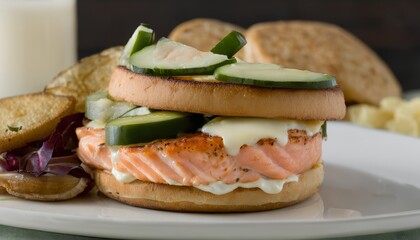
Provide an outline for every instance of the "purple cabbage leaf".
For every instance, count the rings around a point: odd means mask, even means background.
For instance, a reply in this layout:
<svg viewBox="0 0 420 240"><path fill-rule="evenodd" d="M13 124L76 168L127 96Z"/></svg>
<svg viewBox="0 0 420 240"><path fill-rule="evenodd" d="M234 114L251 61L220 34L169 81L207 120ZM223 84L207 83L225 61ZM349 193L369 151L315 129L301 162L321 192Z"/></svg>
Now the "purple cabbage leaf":
<svg viewBox="0 0 420 240"><path fill-rule="evenodd" d="M93 185L91 175L85 171L76 155L75 150L77 148L78 140L75 131L77 127L81 127L84 115L81 113L65 116L59 122L55 130L50 136L45 139L33 142L21 148L6 152L0 153L0 172L7 172L28 173L36 176L40 176L44 174L51 174L59 176L68 175L66 174L79 178L84 178L88 179L89 184Z"/></svg>

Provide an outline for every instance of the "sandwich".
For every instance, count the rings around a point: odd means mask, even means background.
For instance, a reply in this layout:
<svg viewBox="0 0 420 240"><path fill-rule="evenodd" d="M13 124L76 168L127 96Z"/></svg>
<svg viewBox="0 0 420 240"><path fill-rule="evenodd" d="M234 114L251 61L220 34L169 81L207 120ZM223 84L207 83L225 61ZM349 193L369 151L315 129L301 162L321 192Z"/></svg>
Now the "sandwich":
<svg viewBox="0 0 420 240"><path fill-rule="evenodd" d="M153 209L189 212L240 212L259 211L280 208L300 202L315 194L323 181L322 142L326 135L326 121L340 119L345 116L345 105L342 91L337 85L334 77L325 74L286 68L272 64L254 64L243 62L233 56L247 43L243 35L232 31L207 53L174 41L164 38L154 42L154 31L147 25L140 25L129 40L122 53L120 64L113 72L107 91L101 91L87 97L85 117L92 121L76 130L79 140L78 157L92 169L96 186L105 196L130 205Z"/></svg>
<svg viewBox="0 0 420 240"><path fill-rule="evenodd" d="M14 196L30 200L47 201L53 201L66 200L87 192L93 187L93 181L88 169L84 168L76 155L77 139L75 132L76 128L82 126L83 114L73 114L75 102L74 98L43 93L30 94L0 99L0 120L1 124L0 137L0 192L6 192Z"/></svg>

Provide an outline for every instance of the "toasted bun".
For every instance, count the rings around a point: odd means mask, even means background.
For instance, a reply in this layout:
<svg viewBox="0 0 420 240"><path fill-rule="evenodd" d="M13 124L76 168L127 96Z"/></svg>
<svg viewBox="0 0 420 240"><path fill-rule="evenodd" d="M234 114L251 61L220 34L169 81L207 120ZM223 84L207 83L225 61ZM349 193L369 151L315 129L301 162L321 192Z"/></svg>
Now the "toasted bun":
<svg viewBox="0 0 420 240"><path fill-rule="evenodd" d="M7 193L14 196L30 200L45 201L56 201L69 199L74 197L85 191L86 187L88 187L88 181L84 178L76 178L69 175L61 176L45 176L35 177L29 174L13 173L0 174L0 184ZM1 186L0 191L1 193Z"/></svg>
<svg viewBox="0 0 420 240"><path fill-rule="evenodd" d="M169 38L173 40L193 47L199 50L204 51L209 51L226 35L232 31L237 31L243 33L246 31L244 29L234 24L228 23L213 19L198 18L184 22L179 25L173 29L169 36ZM243 58L243 51L240 51L235 55L240 58Z"/></svg>
<svg viewBox="0 0 420 240"><path fill-rule="evenodd" d="M287 67L323 72L335 76L344 93L346 102L353 102L374 104L378 105L380 100L387 96L400 96L401 88L395 77L386 65L370 48L350 33L339 27L331 24L305 21L279 21L257 24L252 26L245 32L248 43L245 47L245 60L250 62L275 63Z"/></svg>
<svg viewBox="0 0 420 240"><path fill-rule="evenodd" d="M139 181L128 183L122 183L118 181L110 174L101 170L96 170L94 173L96 185L101 192L107 196L116 200L130 205L147 208L175 211L192 212L244 212L270 210L285 207L302 201L308 198L317 192L323 180L323 166L322 164L300 175L298 182L286 183L282 191L277 194L268 194L257 188L239 188L229 193L221 195L216 195L191 187L176 186Z"/></svg>
<svg viewBox="0 0 420 240"><path fill-rule="evenodd" d="M324 90L283 89L277 88L265 88L246 85L233 84L217 81L200 81L170 78L164 78L139 74L133 72L123 67L118 67L114 72L108 89L109 93L113 98L156 109L209 114L227 116L242 116L276 118L285 118L307 120L341 119L345 114L345 106L342 91L337 87Z"/></svg>
<svg viewBox="0 0 420 240"><path fill-rule="evenodd" d="M78 112L85 112L85 98L90 94L99 90L106 89L109 83L110 76L115 68L117 67L123 47L117 46L105 50L97 54L84 58L78 63L63 71L50 82L45 88L45 92L57 95L70 96L74 97L76 100L75 110Z"/></svg>
<svg viewBox="0 0 420 240"><path fill-rule="evenodd" d="M73 98L43 93L36 93L1 99L0 100L0 153L6 151L21 147L31 142L45 138L53 132L60 119L73 111L75 102Z"/></svg>

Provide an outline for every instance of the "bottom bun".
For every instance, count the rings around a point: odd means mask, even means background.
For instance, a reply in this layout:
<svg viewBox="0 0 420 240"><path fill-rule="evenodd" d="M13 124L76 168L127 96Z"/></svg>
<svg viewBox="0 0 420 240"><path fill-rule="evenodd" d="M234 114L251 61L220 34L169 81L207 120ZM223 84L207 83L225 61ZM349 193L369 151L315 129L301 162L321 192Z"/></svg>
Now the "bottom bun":
<svg viewBox="0 0 420 240"><path fill-rule="evenodd" d="M318 190L323 180L324 173L322 163L307 171L299 176L299 182L294 182L286 183L282 191L277 194L268 194L257 188L239 188L229 193L221 195L217 195L191 187L152 183L137 180L131 183L124 183L117 181L110 173L100 170L95 170L94 175L96 184L99 190L107 196L121 202L138 207L163 210L189 212L241 212L262 211L280 208L295 204L304 200L315 194Z"/></svg>
<svg viewBox="0 0 420 240"><path fill-rule="evenodd" d="M11 195L29 200L44 201L58 201L70 199L84 192L89 185L89 181L84 178L78 178L67 175L63 176L44 176L36 177L28 174L14 173L5 173L0 175L0 193L6 192Z"/></svg>

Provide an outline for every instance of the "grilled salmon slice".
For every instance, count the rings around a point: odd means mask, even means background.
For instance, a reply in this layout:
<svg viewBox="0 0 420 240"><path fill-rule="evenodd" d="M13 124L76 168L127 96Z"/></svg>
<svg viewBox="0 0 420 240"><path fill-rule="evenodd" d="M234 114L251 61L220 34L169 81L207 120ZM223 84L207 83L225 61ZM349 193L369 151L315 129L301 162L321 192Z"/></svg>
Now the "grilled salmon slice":
<svg viewBox="0 0 420 240"><path fill-rule="evenodd" d="M309 137L304 130L289 130L288 143L284 146L280 145L275 139L265 138L260 140L254 145L242 145L238 155L232 156L227 153L221 137L200 133L187 135L172 139L158 140L142 146L123 146L113 149L105 145L104 130L83 127L76 130L79 140L78 155L83 162L93 168L111 171L116 170L121 173L131 175L140 180L158 183L175 184L190 186L206 185L218 181L228 184L253 182L261 178L270 179L285 179L291 175L303 173L318 163L321 157L322 134L318 133ZM114 157L110 156L114 150Z"/></svg>

